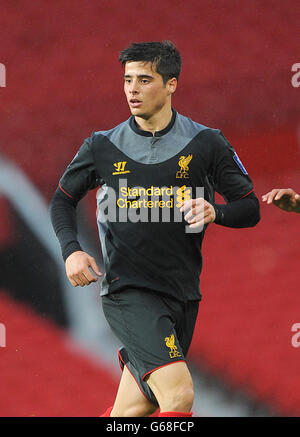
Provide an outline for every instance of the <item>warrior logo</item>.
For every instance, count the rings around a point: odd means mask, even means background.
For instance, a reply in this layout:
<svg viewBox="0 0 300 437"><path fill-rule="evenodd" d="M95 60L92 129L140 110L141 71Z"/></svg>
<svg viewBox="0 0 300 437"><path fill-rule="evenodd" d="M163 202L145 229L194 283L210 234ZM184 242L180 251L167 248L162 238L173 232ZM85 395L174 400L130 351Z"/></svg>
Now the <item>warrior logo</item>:
<svg viewBox="0 0 300 437"><path fill-rule="evenodd" d="M192 158L192 155L188 155L187 157L183 156L180 157L178 164L180 166L180 170L176 173L176 178L183 178L185 179L189 177L188 172L189 168L188 165L190 162Z"/></svg>
<svg viewBox="0 0 300 437"><path fill-rule="evenodd" d="M175 339L174 334L171 334L170 337L166 337L165 340L166 346L170 348L170 350L169 354L170 358L180 357L182 355L178 352L177 347L175 344Z"/></svg>
<svg viewBox="0 0 300 437"><path fill-rule="evenodd" d="M116 171L111 174L115 175L129 173L130 173L130 170L125 170L125 167L127 163L127 161L121 161L123 162L118 162L114 163L114 168L115 166Z"/></svg>

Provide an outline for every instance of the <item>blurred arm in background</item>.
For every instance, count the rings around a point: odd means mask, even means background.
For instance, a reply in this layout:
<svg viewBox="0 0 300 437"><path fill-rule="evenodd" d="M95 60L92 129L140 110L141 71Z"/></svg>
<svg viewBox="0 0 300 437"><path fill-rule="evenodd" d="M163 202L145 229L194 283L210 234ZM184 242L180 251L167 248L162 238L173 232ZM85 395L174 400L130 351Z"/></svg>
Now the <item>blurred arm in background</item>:
<svg viewBox="0 0 300 437"><path fill-rule="evenodd" d="M293 189L289 188L287 189L274 189L266 194L262 196L262 201L268 204L272 203L276 206L285 211L289 212L293 212L300 213L300 195L296 193Z"/></svg>

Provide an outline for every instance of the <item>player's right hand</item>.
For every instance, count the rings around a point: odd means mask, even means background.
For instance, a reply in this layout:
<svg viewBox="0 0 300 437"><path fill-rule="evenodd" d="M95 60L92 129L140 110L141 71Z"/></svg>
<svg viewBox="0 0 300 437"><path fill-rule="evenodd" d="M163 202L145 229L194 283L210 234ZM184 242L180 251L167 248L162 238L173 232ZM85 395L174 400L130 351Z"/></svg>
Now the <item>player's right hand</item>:
<svg viewBox="0 0 300 437"><path fill-rule="evenodd" d="M92 271L101 278L102 275L96 263L95 259L83 251L75 251L66 259L65 263L66 273L68 278L70 282L74 287L78 286L82 287L98 280L98 277L93 275Z"/></svg>

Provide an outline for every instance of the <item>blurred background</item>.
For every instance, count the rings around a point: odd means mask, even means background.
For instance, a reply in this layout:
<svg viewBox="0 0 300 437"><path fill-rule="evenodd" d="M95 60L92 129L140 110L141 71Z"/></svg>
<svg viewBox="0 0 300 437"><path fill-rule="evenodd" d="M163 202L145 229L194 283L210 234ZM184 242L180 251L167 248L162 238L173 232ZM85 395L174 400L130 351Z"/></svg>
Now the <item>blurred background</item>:
<svg viewBox="0 0 300 437"><path fill-rule="evenodd" d="M253 180L257 197L276 187L300 189L300 88L292 86L292 66L299 61L299 34L300 5L298 0L210 0L169 0L148 2L107 0L38 0L2 0L0 23L0 62L6 68L6 86L0 88L0 334L0 416L99 416L113 402L121 373L118 365L116 349L118 345L102 314L99 283L85 288L73 288L66 279L60 248L49 221L48 206L60 177L82 143L93 131L109 129L130 117L123 90L122 69L117 60L119 52L132 42L171 39L182 53L183 67L173 104L176 110L202 124L221 129L238 153ZM292 325L300 321L299 264L299 215L261 204L261 221L255 228L241 230L209 226L203 248L204 265L201 281L203 299L188 360L194 379L196 395L194 410L196 416L300 416L300 348L292 346ZM80 241L84 248L102 265L101 251L96 225L96 190L92 190L78 207Z"/></svg>

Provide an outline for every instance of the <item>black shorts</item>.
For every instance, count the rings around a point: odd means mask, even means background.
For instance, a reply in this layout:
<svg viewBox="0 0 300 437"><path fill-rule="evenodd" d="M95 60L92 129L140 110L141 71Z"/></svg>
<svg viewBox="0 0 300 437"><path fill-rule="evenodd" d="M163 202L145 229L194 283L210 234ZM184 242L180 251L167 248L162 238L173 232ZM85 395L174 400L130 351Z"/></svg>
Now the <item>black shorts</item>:
<svg viewBox="0 0 300 437"><path fill-rule="evenodd" d="M161 367L177 361L184 361L191 343L198 311L199 301L181 302L170 297L146 290L131 289L102 296L102 302L104 314L112 330L123 345L119 350L119 359L122 370L125 364L147 399L158 405L156 398L145 380L151 372Z"/></svg>

